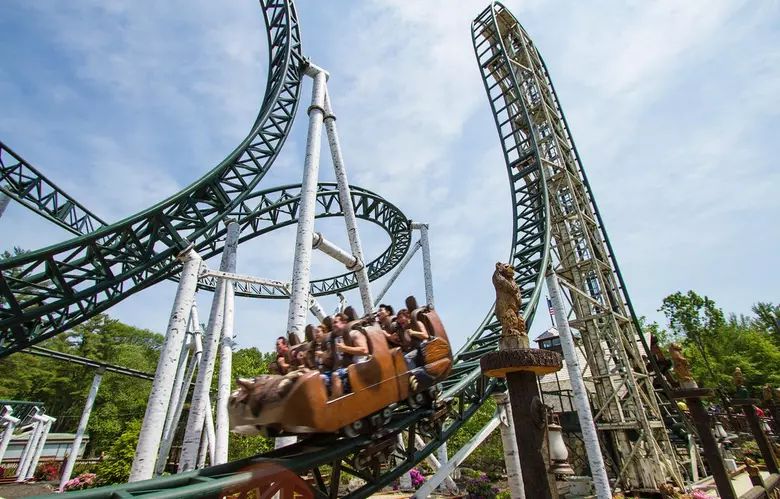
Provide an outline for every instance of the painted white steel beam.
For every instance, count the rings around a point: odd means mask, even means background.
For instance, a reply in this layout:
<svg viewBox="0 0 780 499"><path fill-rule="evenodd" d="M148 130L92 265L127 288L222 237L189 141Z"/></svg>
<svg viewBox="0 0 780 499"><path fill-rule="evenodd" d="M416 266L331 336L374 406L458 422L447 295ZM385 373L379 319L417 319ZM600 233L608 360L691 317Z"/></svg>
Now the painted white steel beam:
<svg viewBox="0 0 780 499"><path fill-rule="evenodd" d="M314 79L311 104L308 110L309 122L300 199L296 237L295 255L293 264L287 327L287 333L295 335L303 341L309 302L310 273L312 250L312 240L314 232L314 222L322 135L327 73L309 64L305 72Z"/></svg>
<svg viewBox="0 0 780 499"><path fill-rule="evenodd" d="M356 217L353 204L336 124L336 117L333 111L328 93L326 88L324 101L325 109L324 121L334 167L339 193L340 202L344 217L350 248L360 267L355 270L360 291L364 315L370 314L373 309L373 299L367 269L363 262L365 262L358 230Z"/></svg>
<svg viewBox="0 0 780 499"><path fill-rule="evenodd" d="M189 471L196 468L199 449L206 416L206 407L210 404L209 397L220 340L223 332L225 305L226 289L233 286L228 279L220 278L217 282L213 296L207 330L203 340L203 348L195 386L193 390L184 438L177 472ZM220 262L220 271L228 272L231 258L230 250L226 247ZM210 446L214 447L213 439Z"/></svg>
<svg viewBox="0 0 780 499"><path fill-rule="evenodd" d="M258 277L244 275L233 272L229 272L211 269L204 269L199 276L200 278L209 277L213 277L230 280L230 281L243 282L282 289L287 289L291 284L290 282L286 282Z"/></svg>
<svg viewBox="0 0 780 499"><path fill-rule="evenodd" d="M174 378L185 337L187 320L190 314L197 286L197 276L202 261L197 252L189 248L178 257L184 261L168 325L145 414L128 482L133 482L152 478L159 447L173 387Z"/></svg>
<svg viewBox="0 0 780 499"><path fill-rule="evenodd" d="M431 454L426 457L426 460L434 471L438 471L441 467L441 462L447 462L446 451L446 443L437 449L437 455ZM442 484L446 490L453 494L457 494L459 488L448 474L442 482ZM415 435L416 448L420 449L425 447L425 443L420 435ZM442 449L444 449L444 453L441 453Z"/></svg>
<svg viewBox="0 0 780 499"><path fill-rule="evenodd" d="M497 414L476 434L446 463L416 491L412 497L418 499L423 499L429 497L442 482L489 436L492 431L496 429L500 423L499 417Z"/></svg>
<svg viewBox="0 0 780 499"><path fill-rule="evenodd" d="M211 465L227 463L228 458L229 425L228 400L230 394L232 375L232 361L234 341L234 288L232 282L228 280L225 290L224 318L223 323L220 356L220 367L216 403L216 419L214 453ZM234 221L228 224L224 252L226 259L226 272L236 272L237 249L240 233L240 225Z"/></svg>
<svg viewBox="0 0 780 499"><path fill-rule="evenodd" d="M7 422L3 434L2 439L0 439L0 463L2 463L3 457L13 435L14 430L20 421L20 419L12 416L13 411L11 407L5 404L0 420Z"/></svg>
<svg viewBox="0 0 780 499"><path fill-rule="evenodd" d="M519 457L519 453L509 397L507 393L500 393L492 395L497 404L496 413L499 417L500 423L499 427L501 434L504 453L505 465L507 472L507 479L512 499L526 499L521 467Z"/></svg>
<svg viewBox="0 0 780 499"><path fill-rule="evenodd" d="M359 270L363 266L363 262L353 255L339 247L324 237L321 233L316 232L313 234L312 247L324 253L345 265L348 270L353 271Z"/></svg>
<svg viewBox="0 0 780 499"><path fill-rule="evenodd" d="M106 368L100 367L94 376L92 384L79 422L74 440L71 446L70 452L60 479L59 488L61 493L65 485L70 479L84 435L98 391Z"/></svg>
<svg viewBox="0 0 780 499"><path fill-rule="evenodd" d="M561 290L555 273L549 270L546 277L546 281L554 311L561 344L572 389L574 401L591 472L598 499L608 499L612 498L609 482L587 393L582 376L573 338L561 296Z"/></svg>
<svg viewBox="0 0 780 499"><path fill-rule="evenodd" d="M418 240L413 246L402 261L398 266L395 271L389 279L380 293L376 296L376 304L380 303L382 299L389 290L392 285L404 269L415 254L421 247L422 245L421 241Z"/></svg>

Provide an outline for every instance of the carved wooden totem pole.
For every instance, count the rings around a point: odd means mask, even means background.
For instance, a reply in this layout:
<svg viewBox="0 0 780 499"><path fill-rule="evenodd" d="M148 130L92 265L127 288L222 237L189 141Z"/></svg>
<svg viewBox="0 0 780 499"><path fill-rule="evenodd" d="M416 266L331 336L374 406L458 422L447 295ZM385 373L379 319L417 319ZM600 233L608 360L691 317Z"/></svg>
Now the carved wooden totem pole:
<svg viewBox="0 0 780 499"><path fill-rule="evenodd" d="M549 453L546 435L547 423L546 409L539 395L536 376L561 370L562 359L560 354L547 350L531 349L527 334L525 321L522 316L520 291L514 279L514 270L511 265L498 262L492 278L496 293L495 314L501 325L502 332L498 351L485 354L480 361L483 374L492 377L507 377L513 421L520 453L520 461L526 497L538 499L553 499L558 497L553 475L548 474Z"/></svg>

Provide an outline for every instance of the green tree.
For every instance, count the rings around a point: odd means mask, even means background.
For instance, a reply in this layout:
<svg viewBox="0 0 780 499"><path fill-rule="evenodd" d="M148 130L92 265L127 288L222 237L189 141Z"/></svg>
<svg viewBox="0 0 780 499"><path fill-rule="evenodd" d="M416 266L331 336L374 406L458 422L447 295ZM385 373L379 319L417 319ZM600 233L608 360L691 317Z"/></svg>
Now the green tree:
<svg viewBox="0 0 780 499"><path fill-rule="evenodd" d="M757 326L761 328L773 336L773 340L777 343L780 343L780 305L775 305L771 303L757 302L752 308L753 313L757 316L756 322Z"/></svg>
<svg viewBox="0 0 780 499"><path fill-rule="evenodd" d="M17 352L0 362L0 397L43 402L48 413L58 417L52 430L59 432L75 432L95 372L93 368ZM101 314L67 332L41 343L42 347L147 372L155 372L163 337L150 331L138 329ZM98 453L105 450L125 432L129 423L142 419L152 382L113 373L106 373L103 378L87 430L90 437L88 452Z"/></svg>
<svg viewBox="0 0 780 499"><path fill-rule="evenodd" d="M715 302L706 297L702 297L691 291L684 295L680 291L664 298L661 309L667 317L670 326L676 337L682 339L686 346L695 347L700 354L700 358L708 369L711 378L717 378L710 363L707 345L711 345L717 338L719 330L725 323L725 318L723 312L715 306ZM716 350L712 352L717 363L719 360L720 351Z"/></svg>
<svg viewBox="0 0 780 499"><path fill-rule="evenodd" d="M766 383L777 384L780 380L780 351L771 334L755 319L743 316L730 315L728 319L712 300L690 291L686 294L676 293L665 298L661 309L668 318L670 327L684 347L684 353L691 362L692 374L700 385L732 391L732 374L737 367L741 368L747 386L756 390Z"/></svg>
<svg viewBox="0 0 780 499"><path fill-rule="evenodd" d="M105 459L99 463L96 469L97 476L102 481L104 485L121 484L128 481L133 460L140 433L141 426L140 421L133 421L127 425L125 432L120 436L110 448Z"/></svg>

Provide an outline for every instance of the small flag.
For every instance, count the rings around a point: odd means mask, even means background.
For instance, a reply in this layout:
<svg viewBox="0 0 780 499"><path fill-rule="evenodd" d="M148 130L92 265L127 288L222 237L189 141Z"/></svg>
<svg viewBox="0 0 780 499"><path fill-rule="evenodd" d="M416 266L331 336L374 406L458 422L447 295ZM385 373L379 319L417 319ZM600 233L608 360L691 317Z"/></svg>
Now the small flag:
<svg viewBox="0 0 780 499"><path fill-rule="evenodd" d="M549 309L549 311L550 315L554 315L555 311L552 303L548 296L547 298L547 302Z"/></svg>

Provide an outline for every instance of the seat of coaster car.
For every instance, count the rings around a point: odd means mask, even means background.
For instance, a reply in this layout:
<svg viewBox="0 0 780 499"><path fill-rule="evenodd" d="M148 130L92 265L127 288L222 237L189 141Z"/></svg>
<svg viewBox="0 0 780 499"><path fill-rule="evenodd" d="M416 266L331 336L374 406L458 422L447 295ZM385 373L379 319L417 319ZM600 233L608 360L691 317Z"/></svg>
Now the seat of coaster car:
<svg viewBox="0 0 780 499"><path fill-rule="evenodd" d="M452 369L453 359L451 348L446 331L437 313L429 306L418 307L415 297L411 296L406 299L406 304L411 313L411 324L414 329L420 329L420 325L424 326L430 338L423 346L424 370L439 381L447 377Z"/></svg>

